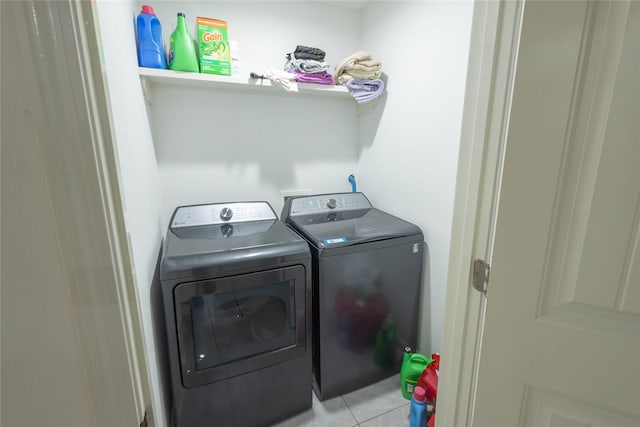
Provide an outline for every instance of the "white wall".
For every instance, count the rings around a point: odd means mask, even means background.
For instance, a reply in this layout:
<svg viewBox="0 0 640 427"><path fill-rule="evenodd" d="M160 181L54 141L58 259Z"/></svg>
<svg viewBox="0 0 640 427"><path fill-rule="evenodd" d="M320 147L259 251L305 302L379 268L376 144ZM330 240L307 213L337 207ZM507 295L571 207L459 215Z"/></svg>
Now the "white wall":
<svg viewBox="0 0 640 427"><path fill-rule="evenodd" d="M136 283L138 300L143 329L154 411L157 425L165 425L165 409L161 373L166 360L159 360L157 334L152 303L157 298L152 292L153 280L164 229L161 225L161 196L160 183L148 118L137 69L134 26L134 18L139 9L138 4L132 1L98 1L96 5L103 50L105 80L108 88L109 109L112 121L112 132L117 150L117 154L126 228Z"/></svg>
<svg viewBox="0 0 640 427"><path fill-rule="evenodd" d="M357 132L353 102L349 100L312 99L283 97L258 96L241 93L213 93L181 88L154 90L153 123L173 123L173 126L154 126L154 135L165 203L163 212L166 223L176 206L220 201L249 200L268 200L279 215L282 205L281 190L302 189L317 192L348 191L347 176L356 171L358 155L356 148ZM343 116L352 116L353 120L345 121ZM214 112L212 105L220 109ZM191 108L194 114L186 113Z"/></svg>
<svg viewBox="0 0 640 427"><path fill-rule="evenodd" d="M355 173L360 153L356 105L350 97L274 96L244 92L163 87L153 87L153 102L149 108L164 200L163 220L166 225L173 210L179 205L238 200L268 200L279 215L282 207L282 190L309 190L314 193L349 191L348 175ZM164 38L168 39L175 26L176 12L185 12L190 30L193 34L197 15L229 21L229 37L237 41L240 48L241 73L247 77L250 71L262 72L270 67L282 69L286 53L293 51L298 44L322 48L327 52L326 61L333 65L358 49L359 15L356 10L319 2L161 2L153 6L163 25Z"/></svg>
<svg viewBox="0 0 640 427"><path fill-rule="evenodd" d="M383 72L388 75L387 95L372 113L361 116L360 138L363 151L357 176L359 189L366 193L374 205L417 224L423 230L429 250L428 271L425 270L419 350L424 353L439 351L442 337L444 306L456 173L473 5L472 1L408 1L381 2L375 1L367 5L363 18L362 47L383 63Z"/></svg>

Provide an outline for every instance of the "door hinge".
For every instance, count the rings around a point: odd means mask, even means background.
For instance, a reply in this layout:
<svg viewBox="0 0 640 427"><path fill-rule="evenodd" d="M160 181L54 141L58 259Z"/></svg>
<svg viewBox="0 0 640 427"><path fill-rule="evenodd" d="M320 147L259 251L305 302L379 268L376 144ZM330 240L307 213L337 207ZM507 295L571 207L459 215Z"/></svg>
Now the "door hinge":
<svg viewBox="0 0 640 427"><path fill-rule="evenodd" d="M484 260L480 259L476 259L473 261L472 272L473 277L472 279L473 287L477 290L481 292L486 295L487 294L488 284L490 272L490 264Z"/></svg>

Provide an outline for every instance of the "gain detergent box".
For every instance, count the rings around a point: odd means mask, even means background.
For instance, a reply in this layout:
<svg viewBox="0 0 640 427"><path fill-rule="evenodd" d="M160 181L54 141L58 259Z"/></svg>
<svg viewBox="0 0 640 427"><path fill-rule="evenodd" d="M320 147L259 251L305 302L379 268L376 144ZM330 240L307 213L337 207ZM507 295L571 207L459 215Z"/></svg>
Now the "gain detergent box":
<svg viewBox="0 0 640 427"><path fill-rule="evenodd" d="M205 73L223 75L231 75L231 55L229 45L227 29L227 22L215 19L201 17L197 17L197 28L198 44L200 56L200 72Z"/></svg>

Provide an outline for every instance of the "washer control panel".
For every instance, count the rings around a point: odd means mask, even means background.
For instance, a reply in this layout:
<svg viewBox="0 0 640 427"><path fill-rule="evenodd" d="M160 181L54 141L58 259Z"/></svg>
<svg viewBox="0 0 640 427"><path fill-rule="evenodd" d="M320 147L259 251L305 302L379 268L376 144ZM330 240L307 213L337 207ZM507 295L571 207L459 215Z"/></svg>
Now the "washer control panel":
<svg viewBox="0 0 640 427"><path fill-rule="evenodd" d="M372 206L363 193L338 193L304 197L297 197L291 201L290 216L314 214L327 212L346 211L372 208Z"/></svg>
<svg viewBox="0 0 640 427"><path fill-rule="evenodd" d="M228 203L187 206L177 208L172 220L171 228L176 228L211 225L230 223L235 223L268 220L276 220L277 216L271 207L267 202L234 202Z"/></svg>

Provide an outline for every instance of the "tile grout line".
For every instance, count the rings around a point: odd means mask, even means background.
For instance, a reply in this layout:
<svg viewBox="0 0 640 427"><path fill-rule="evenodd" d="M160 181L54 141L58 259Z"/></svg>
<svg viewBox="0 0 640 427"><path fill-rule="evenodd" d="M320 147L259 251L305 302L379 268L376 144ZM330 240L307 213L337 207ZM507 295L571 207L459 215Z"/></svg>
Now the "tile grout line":
<svg viewBox="0 0 640 427"><path fill-rule="evenodd" d="M405 406L409 404L407 403L408 404L403 404L399 406L386 411L379 414L370 418L366 419L359 423L364 423L375 419L381 416L389 413ZM358 421L357 419L356 417L356 421Z"/></svg>
<svg viewBox="0 0 640 427"><path fill-rule="evenodd" d="M411 402L404 403L401 405L396 407L380 413L377 415L372 417L365 420L360 421L355 415L349 406L349 404L345 398L344 399L344 395L340 396L345 405L351 414L351 415L356 422L357 423L354 427L360 426L363 423L367 423L365 422L370 421L389 413L401 408L407 405Z"/></svg>
<svg viewBox="0 0 640 427"><path fill-rule="evenodd" d="M360 426L360 422L359 421L355 416L351 410L346 400L345 398L344 400L344 395L341 395L340 397L343 401L345 405L355 421L356 421L356 425L351 427L356 427Z"/></svg>

